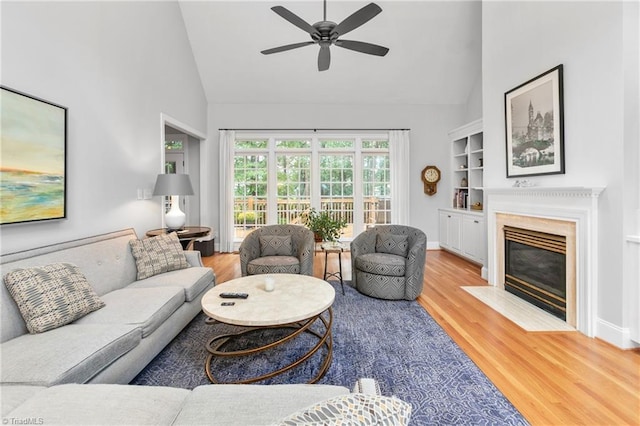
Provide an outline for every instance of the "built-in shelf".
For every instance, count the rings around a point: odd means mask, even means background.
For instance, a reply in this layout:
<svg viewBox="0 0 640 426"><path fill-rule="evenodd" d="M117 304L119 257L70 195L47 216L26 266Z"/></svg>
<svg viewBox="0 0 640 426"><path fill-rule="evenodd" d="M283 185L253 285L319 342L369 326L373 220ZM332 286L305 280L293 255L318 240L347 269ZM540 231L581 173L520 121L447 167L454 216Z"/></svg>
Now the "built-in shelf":
<svg viewBox="0 0 640 426"><path fill-rule="evenodd" d="M483 204L484 191L483 184L483 142L482 119L448 132L451 144L451 170L449 174L451 181L451 207L439 209L439 243L442 248L482 265L486 263L486 224L484 219Z"/></svg>
<svg viewBox="0 0 640 426"><path fill-rule="evenodd" d="M471 210L472 205L482 206L483 200L483 140L482 121L478 120L449 132L451 143L451 155L452 161L451 165L452 193L452 208Z"/></svg>

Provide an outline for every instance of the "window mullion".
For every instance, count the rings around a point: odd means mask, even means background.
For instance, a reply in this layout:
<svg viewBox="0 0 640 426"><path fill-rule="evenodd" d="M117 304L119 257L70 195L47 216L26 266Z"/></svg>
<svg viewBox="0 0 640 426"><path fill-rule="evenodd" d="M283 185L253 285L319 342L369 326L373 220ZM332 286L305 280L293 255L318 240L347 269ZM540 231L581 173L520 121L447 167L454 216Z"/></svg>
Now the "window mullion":
<svg viewBox="0 0 640 426"><path fill-rule="evenodd" d="M278 200L277 181L277 169L275 143L275 137L271 136L269 139L269 145L267 169L268 178L267 181L267 224L277 224L277 204Z"/></svg>
<svg viewBox="0 0 640 426"><path fill-rule="evenodd" d="M320 208L320 202L321 198L320 193L320 169L319 140L318 136L312 136L312 144L311 162L312 166L311 175L311 207L314 207L319 210Z"/></svg>
<svg viewBox="0 0 640 426"><path fill-rule="evenodd" d="M354 195L353 230L353 236L357 235L364 230L364 223L363 219L364 215L363 210L363 192L364 188L363 186L362 171L363 167L362 160L362 142L361 137L356 137L356 142L354 157Z"/></svg>

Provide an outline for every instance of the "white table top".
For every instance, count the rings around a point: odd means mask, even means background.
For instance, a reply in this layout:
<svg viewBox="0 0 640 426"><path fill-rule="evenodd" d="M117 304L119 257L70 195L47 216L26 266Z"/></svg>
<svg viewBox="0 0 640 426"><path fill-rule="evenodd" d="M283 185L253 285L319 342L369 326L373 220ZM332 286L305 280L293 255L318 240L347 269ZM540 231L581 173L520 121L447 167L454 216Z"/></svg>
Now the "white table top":
<svg viewBox="0 0 640 426"><path fill-rule="evenodd" d="M256 275L239 278L217 285L206 293L202 299L202 309L209 317L228 324L247 326L272 326L286 324L303 320L310 318L323 312L331 306L335 298L335 289L325 281L310 276L295 274L272 274L270 275ZM224 299L218 295L224 292L240 292L249 294L248 299ZM265 291L264 284L267 277L274 278L274 290L270 292ZM221 302L235 302L235 306L221 306Z"/></svg>

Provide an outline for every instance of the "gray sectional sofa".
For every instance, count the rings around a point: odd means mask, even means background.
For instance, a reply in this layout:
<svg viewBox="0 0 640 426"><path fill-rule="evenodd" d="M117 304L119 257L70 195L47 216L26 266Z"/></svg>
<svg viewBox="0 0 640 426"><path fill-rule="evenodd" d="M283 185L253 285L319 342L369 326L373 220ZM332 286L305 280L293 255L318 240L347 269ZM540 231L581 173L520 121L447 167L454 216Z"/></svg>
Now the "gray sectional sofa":
<svg viewBox="0 0 640 426"><path fill-rule="evenodd" d="M375 379L360 379L351 394L348 388L331 385L204 385L192 390L154 386L127 385L201 310L201 298L215 283L215 275L210 268L203 267L199 252L184 251L189 266L140 279L139 247L141 243L132 229L110 233L1 256L0 265L5 284L0 286L0 416L4 424L84 425L268 425L272 424L297 425L328 415L327 424L337 420L340 424L403 425L408 423L411 407L398 399L381 396ZM72 264L72 269L81 271L84 289L91 287L104 306L70 323L36 333L31 333L14 298L15 290L6 274L22 276L51 264ZM173 254L184 260L181 246ZM149 258L146 266L153 268L156 262ZM171 253L161 253L160 257L171 257ZM43 287L52 288L49 279Z"/></svg>
<svg viewBox="0 0 640 426"><path fill-rule="evenodd" d="M37 267L58 262L67 262L77 266L106 306L81 318L73 323L42 333L30 334L15 302L5 285L0 286L1 317L0 322L0 351L2 358L0 381L3 384L49 386L66 383L94 383L127 384L200 312L202 295L215 284L215 276L211 268L203 267L198 251L185 251L190 267L156 275L138 281L136 264L128 241L137 238L135 231L129 229L120 231L1 256L0 263L3 276L15 269Z"/></svg>

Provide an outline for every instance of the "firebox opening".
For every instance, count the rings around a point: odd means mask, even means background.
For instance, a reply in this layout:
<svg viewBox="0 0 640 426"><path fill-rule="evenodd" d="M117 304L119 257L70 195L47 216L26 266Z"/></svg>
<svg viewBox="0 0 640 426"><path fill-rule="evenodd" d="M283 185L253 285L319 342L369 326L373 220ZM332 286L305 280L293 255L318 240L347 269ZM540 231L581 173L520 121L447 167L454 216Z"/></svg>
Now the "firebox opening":
<svg viewBox="0 0 640 426"><path fill-rule="evenodd" d="M505 226L504 230L505 242L505 290L566 321L567 317L566 290L566 237L529 230Z"/></svg>

